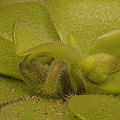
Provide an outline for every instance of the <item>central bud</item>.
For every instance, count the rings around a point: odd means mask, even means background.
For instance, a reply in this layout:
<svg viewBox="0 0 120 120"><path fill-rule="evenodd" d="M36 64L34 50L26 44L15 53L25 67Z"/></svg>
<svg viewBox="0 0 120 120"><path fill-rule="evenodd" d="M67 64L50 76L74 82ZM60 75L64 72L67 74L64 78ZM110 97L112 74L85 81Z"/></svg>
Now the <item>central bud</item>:
<svg viewBox="0 0 120 120"><path fill-rule="evenodd" d="M19 69L25 83L30 86L30 87L34 92L38 94L50 96L50 97L61 98L65 96L63 95L70 94L68 93L72 92L72 88L69 74L69 70L68 65L64 60L60 59L56 59L49 54L43 53L45 54L36 54L28 55L19 65Z"/></svg>
<svg viewBox="0 0 120 120"><path fill-rule="evenodd" d="M109 78L109 77L112 72L113 72L116 67L118 63L117 57L116 59L114 56L107 54L103 53L99 53L101 54L97 54L92 56L88 56L88 57L83 59L81 63L81 67L83 70L85 74L86 78L92 82L97 83L102 83L110 79Z"/></svg>

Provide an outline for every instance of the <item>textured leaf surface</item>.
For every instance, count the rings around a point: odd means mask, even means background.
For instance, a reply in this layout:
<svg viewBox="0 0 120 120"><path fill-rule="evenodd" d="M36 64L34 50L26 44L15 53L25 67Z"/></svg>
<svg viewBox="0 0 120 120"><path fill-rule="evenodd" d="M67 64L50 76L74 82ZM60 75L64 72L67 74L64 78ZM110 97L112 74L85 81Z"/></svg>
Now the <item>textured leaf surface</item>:
<svg viewBox="0 0 120 120"><path fill-rule="evenodd" d="M42 46L41 44L43 44L47 42L58 41L59 41L59 39L55 37L53 39L44 32L42 30L45 28L41 28L39 29L32 25L32 24L22 21L18 20L20 21L16 21L14 25L14 31L13 29L14 34L14 38L15 42L16 52L18 55L23 52L23 54L25 50L26 52L26 50L31 48L31 47L35 46L35 47L40 44ZM45 24L47 24L46 22ZM51 33L50 35L52 35ZM44 52L46 52L45 50ZM54 33L53 34L54 36Z"/></svg>
<svg viewBox="0 0 120 120"><path fill-rule="evenodd" d="M0 3L0 5L7 4L11 2L13 2L11 3L15 2L19 0L1 0Z"/></svg>
<svg viewBox="0 0 120 120"><path fill-rule="evenodd" d="M32 45L39 43L41 40L44 41L47 39L51 41L52 40L59 40L59 36L58 36L54 27L48 15L48 13L46 9L42 7L42 5L37 3L29 2L26 3L18 3L5 6L0 8L0 37L1 35L0 42L0 54L2 58L0 61L0 73L8 75L14 77L20 78L17 67L18 67L18 64L21 59L21 58L15 55L15 47L13 43L11 42L10 44L10 41L13 41L12 35L13 27L14 22L18 19L18 20L21 19L27 21L29 21L31 26L33 27L33 31L39 32L38 33L39 38L40 36L39 42L38 39L32 39ZM24 43L22 40L22 35L19 39ZM31 40L26 38L27 43L29 43L28 40ZM41 33L44 37L41 38ZM22 31L24 32L24 28ZM29 35L32 33L28 33ZM33 38L35 38L36 37L31 37ZM18 26L17 26L18 28L20 27ZM31 36L29 36L30 39ZM21 28L22 30L22 25ZM24 35L26 34L25 32ZM33 33L32 34L33 36Z"/></svg>
<svg viewBox="0 0 120 120"><path fill-rule="evenodd" d="M15 48L12 42L9 41L0 37L0 74L1 74L17 78L21 79L19 78L21 78L19 73L18 70L18 66L19 62L24 58L22 57L16 56L15 49Z"/></svg>
<svg viewBox="0 0 120 120"><path fill-rule="evenodd" d="M48 9L52 20L62 40L62 41L66 41L69 32L72 32L75 38L79 43L80 47L84 53L85 50L87 53L88 48L93 44L97 37L98 37L110 31L120 28L120 1L118 0L103 0L105 1L97 0L98 1L94 0L48 0L46 3L46 5Z"/></svg>
<svg viewBox="0 0 120 120"><path fill-rule="evenodd" d="M73 113L82 120L119 120L120 116L120 99L118 98L116 98L112 96L96 95L83 95L81 96L73 96L71 100L69 102L69 108L72 113Z"/></svg>
<svg viewBox="0 0 120 120"><path fill-rule="evenodd" d="M119 54L120 48L120 30L115 30L113 31L112 31L101 36L97 38L97 39L91 48L90 51L91 54L102 53L108 53L118 57L119 59L120 57L120 52Z"/></svg>
<svg viewBox="0 0 120 120"><path fill-rule="evenodd" d="M42 6L39 2L39 4L37 3L31 2L28 2L24 3L18 3L10 5L5 6L0 8L0 35L5 38L10 40L11 42L12 40L12 31L13 25L16 20L22 19L24 21L28 21L35 27L33 28L39 30L39 32L46 36L49 40L59 39L59 38L54 27L55 26L53 26L48 14L47 10L43 7Z"/></svg>
<svg viewBox="0 0 120 120"><path fill-rule="evenodd" d="M62 101L53 100L49 99L37 98L32 97L34 98L27 98L23 101L16 103L12 104L2 108L1 110L0 117L1 120L9 119L13 119L28 120L79 120L76 118L68 112L68 110L66 104L61 102Z"/></svg>
<svg viewBox="0 0 120 120"><path fill-rule="evenodd" d="M20 1L16 0L0 0L0 5L1 5L14 4L14 3L19 2L28 2L33 1L37 2L38 1L42 1L40 0L18 0Z"/></svg>
<svg viewBox="0 0 120 120"><path fill-rule="evenodd" d="M32 95L32 93L29 88L24 84L26 83L23 83L23 82L19 80L15 80L14 78L14 80L11 78L12 79L8 78L0 77L0 104L10 101L14 99L16 99L23 96L24 97L25 96Z"/></svg>

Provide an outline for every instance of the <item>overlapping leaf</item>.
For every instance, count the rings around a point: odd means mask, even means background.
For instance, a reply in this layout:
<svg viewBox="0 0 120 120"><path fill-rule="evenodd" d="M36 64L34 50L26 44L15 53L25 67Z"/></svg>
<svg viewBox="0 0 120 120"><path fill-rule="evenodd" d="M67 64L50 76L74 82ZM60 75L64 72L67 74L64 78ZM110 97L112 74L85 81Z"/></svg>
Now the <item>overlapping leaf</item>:
<svg viewBox="0 0 120 120"><path fill-rule="evenodd" d="M22 59L15 55L15 47L13 41L13 32L12 34L13 28L13 24L14 24L16 20L22 19L23 20L28 21L33 25L34 31L35 32L39 32L38 34L39 40L37 39L32 39L31 43L35 44L39 43L39 42L48 40L49 41L55 40L59 40L59 37L53 25L52 26L52 22L49 17L47 10L39 3L27 2L28 3L18 3L5 6L0 8L0 34L1 38L0 43L0 52L2 59L1 57L0 69L0 73L12 76L13 77L15 77L20 78L17 67L18 67L18 63ZM30 38L34 33L31 35L31 33L24 33L24 35L27 34ZM22 42L25 43L22 40L22 35L21 37L21 44ZM26 39L27 43L28 43L29 39ZM24 32L24 28L22 31ZM18 26L17 26L18 28L20 27ZM11 44L10 42L11 40Z"/></svg>
<svg viewBox="0 0 120 120"><path fill-rule="evenodd" d="M109 0L111 1L105 0L104 2L100 0L87 0L83 1L79 0L48 0L46 3L46 5L49 11L50 15L51 18L62 40L62 41L66 41L69 32L72 32L74 37L78 41L81 48L85 55L89 47L93 44L97 37L98 37L110 31L120 28L120 18L119 20L120 14L120 1L118 0L113 0L115 1Z"/></svg>

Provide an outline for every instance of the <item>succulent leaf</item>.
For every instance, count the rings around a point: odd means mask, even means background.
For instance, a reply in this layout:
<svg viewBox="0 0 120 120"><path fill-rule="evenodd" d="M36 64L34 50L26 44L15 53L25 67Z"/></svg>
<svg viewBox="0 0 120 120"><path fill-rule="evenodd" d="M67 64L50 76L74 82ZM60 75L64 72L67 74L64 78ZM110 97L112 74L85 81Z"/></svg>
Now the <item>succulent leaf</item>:
<svg viewBox="0 0 120 120"><path fill-rule="evenodd" d="M52 26L52 22L50 19L47 11L40 3L30 2L25 2L21 3L17 2L19 3L10 4L0 7L0 56L2 56L2 58L0 61L0 73L6 75L11 76L16 78L21 79L18 68L18 64L21 60L22 62L23 57L20 57L15 54L15 47L13 41L13 34L12 36L13 29L13 25L15 21L21 19L24 21L28 21L28 23L31 23L27 26L31 25L31 26L39 31L44 32L50 41L51 40L58 39L59 41L59 37L53 25ZM29 39L26 40L28 45L30 45L30 43L27 41ZM36 41L34 40L35 43L38 43L37 39ZM24 43L21 39L21 44ZM18 24L19 25L17 26L20 30L19 26L21 26ZM23 28L21 32L25 30ZM43 29L41 29L41 25ZM31 32L29 35L32 34ZM23 45L22 48L24 48ZM22 24L21 27L22 29ZM19 23L19 21L17 22ZM29 30L30 32L30 29Z"/></svg>
<svg viewBox="0 0 120 120"><path fill-rule="evenodd" d="M32 24L35 29L39 30L39 33L44 33L46 35L47 39L52 40L56 39L59 40L59 37L54 26L53 25L48 13L48 12L40 3L32 2L25 2L21 3L12 4L2 7L0 7L0 36L7 39L11 41L13 41L13 37L12 35L13 29L13 25L16 20L22 20L23 22L26 21L31 24ZM19 23L18 25L20 26ZM19 32L19 29L18 30Z"/></svg>
<svg viewBox="0 0 120 120"><path fill-rule="evenodd" d="M91 48L90 53L90 54L103 53L107 53L117 57L120 59L120 53L119 55L120 47L120 30L115 30L110 32L109 32L97 38L95 42Z"/></svg>
<svg viewBox="0 0 120 120"><path fill-rule="evenodd" d="M16 50L16 54L18 54L18 55L24 51L31 48L31 47L36 46L43 43L43 44L47 42L58 41L60 40L58 36L56 35L58 34L54 34L55 32L53 31L52 35L50 30L49 32L47 28L46 30L47 24L46 26L47 21L46 23L41 23L41 26L39 23L39 27L31 24L31 23L20 20L17 20L14 25L13 31L14 33L14 39ZM49 25L49 20L48 23ZM41 22L43 22L42 20Z"/></svg>
<svg viewBox="0 0 120 120"><path fill-rule="evenodd" d="M0 77L0 105L6 102L8 102L12 100L17 99L17 98L26 96L33 95L33 93L25 83L19 80L18 80L11 78Z"/></svg>
<svg viewBox="0 0 120 120"><path fill-rule="evenodd" d="M21 78L18 67L19 62L23 60L23 57L17 56L15 52L15 48L13 43L9 41L8 40L1 37L0 38L0 58L1 56L0 61L0 75L3 74L1 75L13 77L18 79L22 79Z"/></svg>
<svg viewBox="0 0 120 120"><path fill-rule="evenodd" d="M59 34L62 41L66 41L69 33L72 32L73 35L75 40L78 42L82 51L82 53L86 55L89 51L89 49L98 37L110 31L119 29L120 27L120 1L118 0L103 0L105 1L97 0L98 1L94 0L47 0L46 3L46 7L48 8L50 15L51 18Z"/></svg>
<svg viewBox="0 0 120 120"><path fill-rule="evenodd" d="M70 111L76 115L80 120L111 120L115 119L113 120L118 120L119 117L120 119L120 113L119 115L120 109L120 99L118 98L113 97L113 96L97 95L84 95L80 96L74 96L69 100L69 104L68 104Z"/></svg>
<svg viewBox="0 0 120 120"><path fill-rule="evenodd" d="M66 102L65 104L62 100L57 100L42 98L34 96L32 98L28 97L26 97L23 101L14 103L2 108L1 110L0 117L1 120L9 119L13 120L12 119L31 120L52 120L50 119L55 120L80 120L74 116L75 115L70 114L67 108Z"/></svg>

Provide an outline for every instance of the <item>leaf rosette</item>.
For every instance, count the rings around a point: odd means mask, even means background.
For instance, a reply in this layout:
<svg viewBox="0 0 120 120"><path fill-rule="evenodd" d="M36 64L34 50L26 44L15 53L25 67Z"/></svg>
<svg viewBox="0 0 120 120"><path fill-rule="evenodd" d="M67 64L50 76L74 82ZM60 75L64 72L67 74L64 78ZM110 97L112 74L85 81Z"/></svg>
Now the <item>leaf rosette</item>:
<svg viewBox="0 0 120 120"><path fill-rule="evenodd" d="M88 1L72 0L46 0L43 5L39 2L28 2L14 3L3 6L0 7L0 56L2 56L2 60L0 60L0 72L1 76L6 76L13 79L20 79L26 83L26 87L23 85L25 89L30 89L35 95L48 96L54 98L64 98L69 96L72 94L90 94L119 95L120 93L120 68L119 64L120 56L119 52L120 48L119 46L120 42L120 13L120 3L118 0L112 1L113 0L107 1L108 0L103 1L87 0ZM8 96L7 100L11 100L13 98ZM108 97L107 99L113 99L115 98ZM20 95L24 96L24 92ZM19 97L16 93L15 97ZM73 112L71 106L71 111L75 114L77 114ZM91 96L91 101L93 99ZM107 117L104 119L107 120Z"/></svg>

